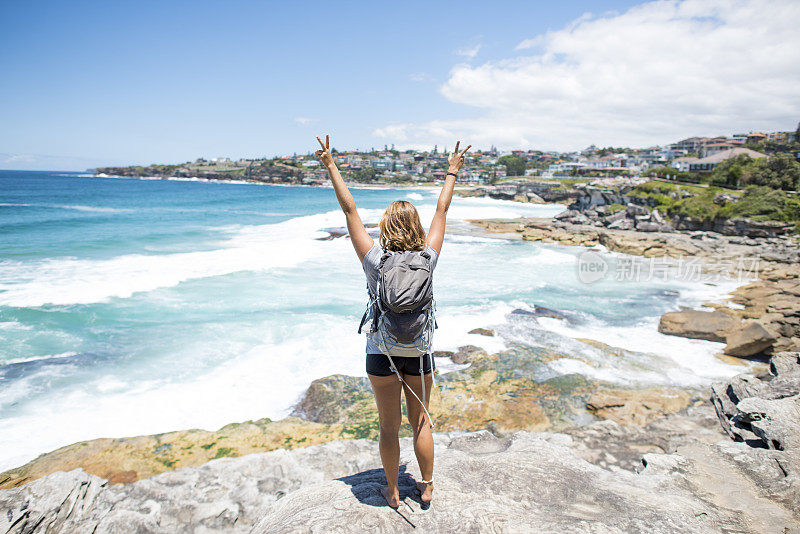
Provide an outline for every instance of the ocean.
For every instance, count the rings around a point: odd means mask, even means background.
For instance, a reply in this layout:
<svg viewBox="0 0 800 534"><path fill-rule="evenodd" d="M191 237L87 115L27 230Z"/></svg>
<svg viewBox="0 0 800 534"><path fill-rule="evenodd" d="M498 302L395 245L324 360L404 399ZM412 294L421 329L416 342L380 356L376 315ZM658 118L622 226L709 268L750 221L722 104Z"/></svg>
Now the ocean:
<svg viewBox="0 0 800 534"><path fill-rule="evenodd" d="M286 416L312 380L336 373L364 376L364 338L355 332L366 301L364 274L347 238L327 239L326 228L341 228L345 223L331 188L99 177L78 173L0 171L0 470L18 466L40 454L77 441L194 428L216 429L231 422ZM525 242L505 236L480 236L467 219L553 216L565 207L456 196L449 213L448 232L434 279L439 328L435 335L435 349L448 351L469 343L494 351L517 344L547 346L575 356L552 361L541 378L572 372L626 386L639 384L701 386L743 370L715 357L722 344L661 335L655 330L661 313L723 297L736 282L671 276L620 280L610 276L596 283L584 283L577 274L581 248ZM416 205L427 228L439 193L431 189L356 189L352 190L364 222L375 223L391 200L408 199ZM563 313L568 319L511 320L514 310L530 310L540 305ZM614 359L575 338L589 338L638 352ZM478 326L497 329L498 337L467 333ZM596 251L611 263L625 260L621 255ZM437 364L444 372L455 367L444 357Z"/></svg>

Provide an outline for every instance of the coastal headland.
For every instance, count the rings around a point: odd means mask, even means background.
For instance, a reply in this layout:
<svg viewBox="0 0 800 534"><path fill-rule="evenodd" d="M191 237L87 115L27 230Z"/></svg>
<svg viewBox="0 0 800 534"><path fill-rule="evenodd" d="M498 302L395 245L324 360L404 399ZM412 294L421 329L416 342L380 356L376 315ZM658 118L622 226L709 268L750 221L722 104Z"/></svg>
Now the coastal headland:
<svg viewBox="0 0 800 534"><path fill-rule="evenodd" d="M478 231L503 237L607 251L642 260L659 259L673 268L695 261L702 273L741 278L741 286L722 303L664 314L658 328L662 333L725 343L718 357L741 366L742 374L712 387L627 387L570 374L543 380L535 378L547 363L593 351L600 358L638 358L647 356L589 339L575 339L575 351L516 345L495 354L475 345L436 355L450 358L457 369L440 376L431 403L435 421L437 460L437 502L427 511L412 497L414 467L409 438L403 441L402 458L409 470L401 479L406 522L439 532L465 524L510 532L520 528L575 531L590 528L610 530L787 532L800 528L800 310L800 250L788 224L743 218L726 224L720 217L710 221L662 212L647 199L627 195L627 183L593 190L591 186L559 188L554 194L514 191L511 200L540 202L545 196L571 206L553 219L489 219L472 221ZM335 375L313 381L289 418L232 423L216 431L188 430L155 435L80 442L43 455L24 466L0 474L0 501L9 512L0 519L0 531L25 532L46 526L55 533L86 529L104 533L129 524L147 532L201 527L234 532L294 531L393 529L401 519L379 507L380 462L377 453L377 415L366 378ZM570 319L557 310L539 308L512 312L510 323ZM499 335L488 325L474 333L489 337ZM464 512L464 501L480 503L478 509ZM506 192L465 191L469 194L510 195ZM543 491L530 492L531 483Z"/></svg>

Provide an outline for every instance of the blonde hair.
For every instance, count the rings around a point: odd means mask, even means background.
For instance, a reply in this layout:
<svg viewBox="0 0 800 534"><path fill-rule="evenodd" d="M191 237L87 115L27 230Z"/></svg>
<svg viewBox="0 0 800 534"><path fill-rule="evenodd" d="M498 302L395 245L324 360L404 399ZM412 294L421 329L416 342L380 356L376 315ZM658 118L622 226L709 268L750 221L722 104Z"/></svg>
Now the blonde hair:
<svg viewBox="0 0 800 534"><path fill-rule="evenodd" d="M422 227L417 210L410 202L400 200L394 202L388 206L380 221L380 246L386 250L395 251L403 251L422 250L425 245L426 235Z"/></svg>

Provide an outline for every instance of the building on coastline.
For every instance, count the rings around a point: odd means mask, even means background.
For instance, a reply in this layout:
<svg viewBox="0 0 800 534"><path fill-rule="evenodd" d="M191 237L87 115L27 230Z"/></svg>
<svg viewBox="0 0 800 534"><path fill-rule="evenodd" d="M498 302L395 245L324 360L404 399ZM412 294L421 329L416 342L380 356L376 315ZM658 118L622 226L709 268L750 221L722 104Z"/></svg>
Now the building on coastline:
<svg viewBox="0 0 800 534"><path fill-rule="evenodd" d="M766 140L777 143L784 144L791 142L795 140L795 132L783 131L778 132L771 132L766 134Z"/></svg>
<svg viewBox="0 0 800 534"><path fill-rule="evenodd" d="M746 155L754 159L766 157L768 155L743 147L737 147L715 152L711 155L703 158L686 157L677 159L672 162L673 166L682 172L709 172L713 170L716 165L726 160L737 157L740 155Z"/></svg>
<svg viewBox="0 0 800 534"><path fill-rule="evenodd" d="M553 174L557 174L570 173L586 167L586 163L579 162L573 161L566 161L557 163L549 164L548 171Z"/></svg>
<svg viewBox="0 0 800 534"><path fill-rule="evenodd" d="M703 146L700 152L700 157L705 158L713 155L717 153L726 151L738 147L740 144L732 142L725 140L727 141L717 141L708 143Z"/></svg>
<svg viewBox="0 0 800 534"><path fill-rule="evenodd" d="M705 143L709 141L709 138L703 137L692 137L681 140L669 146L675 152L682 152L682 155L686 155L692 153L698 154Z"/></svg>

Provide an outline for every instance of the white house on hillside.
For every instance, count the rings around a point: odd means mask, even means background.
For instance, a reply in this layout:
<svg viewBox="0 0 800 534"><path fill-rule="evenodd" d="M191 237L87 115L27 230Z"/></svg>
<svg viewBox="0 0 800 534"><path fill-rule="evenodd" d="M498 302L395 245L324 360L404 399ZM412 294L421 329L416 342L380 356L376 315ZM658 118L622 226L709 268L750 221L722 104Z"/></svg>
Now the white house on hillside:
<svg viewBox="0 0 800 534"><path fill-rule="evenodd" d="M753 150L741 147L738 147L716 152L704 158L683 157L673 160L672 165L682 172L690 171L691 172L709 172L719 163L728 159L734 158L743 154L755 159L767 157L767 155Z"/></svg>

